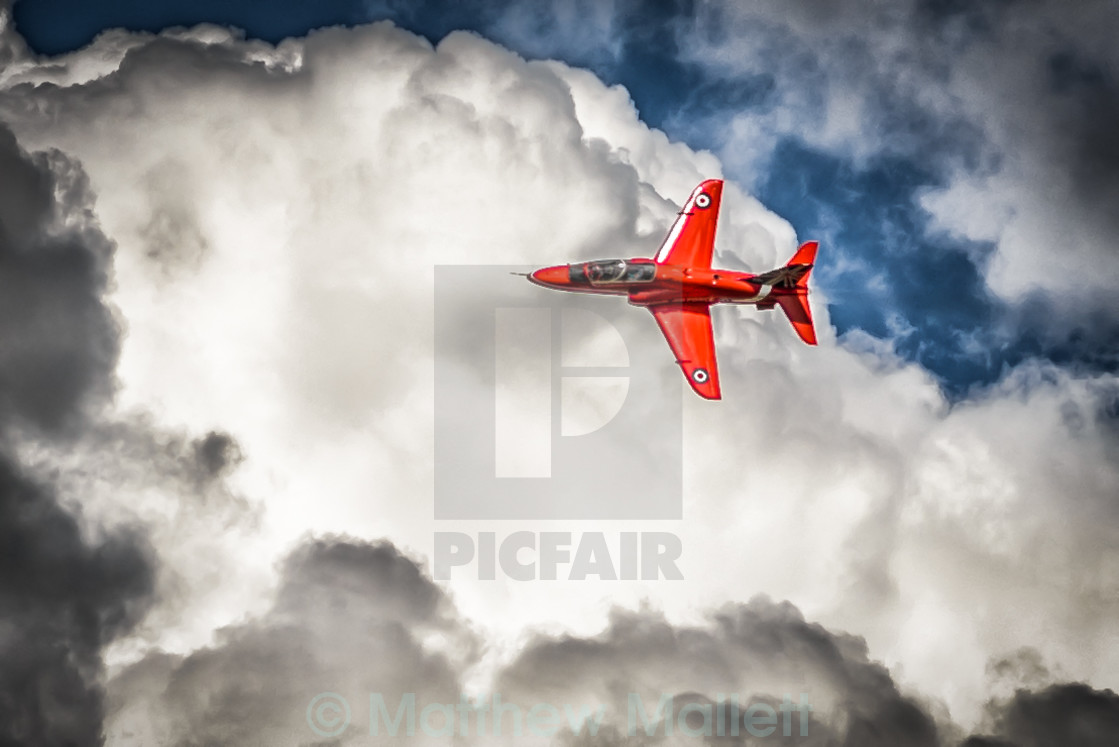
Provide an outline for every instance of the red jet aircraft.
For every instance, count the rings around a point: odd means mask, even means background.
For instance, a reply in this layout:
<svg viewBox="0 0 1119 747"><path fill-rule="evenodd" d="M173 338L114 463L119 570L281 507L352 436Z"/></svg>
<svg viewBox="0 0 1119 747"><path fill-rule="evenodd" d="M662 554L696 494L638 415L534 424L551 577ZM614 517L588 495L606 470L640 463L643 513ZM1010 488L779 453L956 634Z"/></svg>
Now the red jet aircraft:
<svg viewBox="0 0 1119 747"><path fill-rule="evenodd" d="M808 277L813 268L818 242L803 243L786 266L759 275L711 268L711 261L723 185L722 180L705 180L693 191L654 258L601 260L542 268L528 275L530 281L538 285L563 291L628 296L629 303L650 309L694 392L707 399L721 399L710 311L710 305L717 303L753 304L764 311L780 305L804 343L817 344L808 299Z"/></svg>

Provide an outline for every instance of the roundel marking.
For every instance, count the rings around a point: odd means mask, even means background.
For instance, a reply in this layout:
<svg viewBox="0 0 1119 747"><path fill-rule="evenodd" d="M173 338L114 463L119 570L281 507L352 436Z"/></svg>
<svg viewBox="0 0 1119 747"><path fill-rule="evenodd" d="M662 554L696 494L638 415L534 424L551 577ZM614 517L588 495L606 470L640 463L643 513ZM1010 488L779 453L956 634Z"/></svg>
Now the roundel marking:
<svg viewBox="0 0 1119 747"><path fill-rule="evenodd" d="M691 374L694 381L699 384L703 384L707 382L709 378L708 372L703 368L696 368Z"/></svg>
<svg viewBox="0 0 1119 747"><path fill-rule="evenodd" d="M709 207L711 203L711 197L705 192L701 192L695 199L694 205L701 209L705 209Z"/></svg>

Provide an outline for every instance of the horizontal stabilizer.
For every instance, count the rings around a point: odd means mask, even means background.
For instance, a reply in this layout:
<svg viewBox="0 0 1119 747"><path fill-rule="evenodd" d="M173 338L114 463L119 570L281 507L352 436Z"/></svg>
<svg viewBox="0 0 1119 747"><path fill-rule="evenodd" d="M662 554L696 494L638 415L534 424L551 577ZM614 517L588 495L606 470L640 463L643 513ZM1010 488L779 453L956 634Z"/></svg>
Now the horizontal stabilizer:
<svg viewBox="0 0 1119 747"><path fill-rule="evenodd" d="M818 245L816 241L803 243L785 266L751 277L750 282L777 288L807 288L808 276L813 268Z"/></svg>
<svg viewBox="0 0 1119 747"><path fill-rule="evenodd" d="M793 288L797 286L801 279L805 277L812 268L812 264L791 265L772 270L750 278L750 282L770 286L776 288Z"/></svg>
<svg viewBox="0 0 1119 747"><path fill-rule="evenodd" d="M813 345L817 344L817 340L807 296L803 295L780 296L778 302L797 333L806 344Z"/></svg>

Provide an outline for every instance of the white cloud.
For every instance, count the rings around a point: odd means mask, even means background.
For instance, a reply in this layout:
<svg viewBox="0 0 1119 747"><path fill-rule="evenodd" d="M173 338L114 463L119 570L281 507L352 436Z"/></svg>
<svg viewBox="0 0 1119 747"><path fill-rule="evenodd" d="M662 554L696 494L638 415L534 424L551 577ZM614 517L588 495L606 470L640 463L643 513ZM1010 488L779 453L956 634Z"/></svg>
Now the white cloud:
<svg viewBox="0 0 1119 747"><path fill-rule="evenodd" d="M179 653L205 642L215 627L264 608L271 565L308 531L391 537L400 546L428 553L433 529L495 530L484 522L432 522L432 281L436 263L551 263L594 256L649 254L696 180L722 171L715 155L695 152L642 125L626 93L558 63L530 63L474 34L453 33L436 47L387 23L356 29L326 29L273 50L203 30L171 37L132 37L118 72L64 87L8 85L0 94L0 111L27 149L57 147L80 159L98 196L96 211L116 249L113 299L128 330L118 371L120 412L148 411L159 422L197 432L220 429L234 436L245 457L229 483L264 511L255 534L178 525L137 488L98 488L104 504L131 505L153 524L164 560L186 579L181 619L152 634ZM803 347L779 312L717 311L724 401L712 404L685 397L685 519L681 522L608 522L578 529L677 531L684 541L684 583L530 583L453 581L448 587L459 608L491 642L491 657L510 657L529 625L595 633L610 606L651 598L674 620L699 620L709 607L762 592L797 603L812 619L868 637L871 655L895 667L905 682L950 704L955 719L975 720L983 704L987 659L1029 644L1095 686L1116 686L1115 537L1106 518L1118 481L1109 426L1095 415L1115 390L1114 378L1079 379L1041 368L1014 375L983 399L950 409L927 373L860 337L835 342L823 297L813 298L822 346ZM760 271L786 259L796 241L788 224L730 183L722 209L719 250ZM650 346L662 347L665 377L679 376L651 321L642 318ZM78 69L108 56L97 44L62 63Z"/></svg>
<svg viewBox="0 0 1119 747"><path fill-rule="evenodd" d="M923 196L919 204L931 213L933 227L967 240L996 243L996 255L982 269L992 292L1012 304L1039 287L1052 294L1074 327L1084 308L1103 303L1119 277L1119 261L1111 243L1114 232L1115 158L1111 135L1119 116L1116 82L1119 60L1111 41L1117 18L1114 3L1084 2L1074 15L1063 3L976 4L949 11L925 3L763 2L714 2L701 5L695 23L679 36L683 59L719 77L749 82L753 76L773 77L773 91L762 105L740 113L717 108L709 120L672 122L685 133L701 127L720 141L719 152L732 173L760 179L769 173L775 144L788 137L864 166L873 157L901 156L943 172L947 185ZM1063 63L1069 69L1064 80L1058 70Z"/></svg>

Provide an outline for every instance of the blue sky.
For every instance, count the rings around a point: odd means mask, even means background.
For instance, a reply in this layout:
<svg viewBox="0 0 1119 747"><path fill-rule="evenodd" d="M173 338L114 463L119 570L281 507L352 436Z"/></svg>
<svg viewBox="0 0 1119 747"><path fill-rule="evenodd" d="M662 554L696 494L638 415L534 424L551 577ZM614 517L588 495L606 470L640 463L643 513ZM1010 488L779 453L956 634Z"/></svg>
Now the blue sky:
<svg viewBox="0 0 1119 747"><path fill-rule="evenodd" d="M237 26L251 37L273 42L325 25L361 23L386 18L435 42L454 29L471 29L530 58L550 57L593 69L605 82L625 85L646 122L693 147L710 149L722 157L730 177L756 193L763 203L790 221L802 238L821 238L824 248L816 280L830 298L832 320L841 335L856 328L893 341L898 352L935 373L948 393L956 397L999 378L1005 368L1035 356L1084 372L1116 370L1119 324L1111 293L1098 293L1078 300L1048 289L1042 277L1035 291L1012 298L992 293L985 279L986 266L997 245L987 237L932 230L921 196L947 186L954 176L995 174L1014 153L992 143L974 116L929 105L921 90L906 91L861 60L911 39L916 52L903 60L931 91L953 73L955 54L1016 43L1027 62L1037 61L1043 88L1061 117L1038 116L1041 138L1029 146L1058 151L1055 167L1114 188L1118 159L1107 135L1109 124L1119 123L1118 89L1108 65L1074 46L1075 33L1067 31L1068 43L1045 49L1001 38L998 25L1017 11L1015 2L915 2L906 18L850 35L846 52L830 51L811 23L780 25L765 17L732 18L714 6L679 0L621 0L608 7L605 24L591 2L552 3L338 0L310 3L287 0L181 0L86 3L75 0L18 0L13 11L18 30L35 51L52 55L82 47L101 30L114 27L154 31L169 26L208 22ZM863 142L815 140L810 127L826 116L845 85L872 126ZM735 157L743 143L726 133L731 118L754 115L772 122L789 109L802 124L770 127L763 157L743 164ZM772 44L769 65L707 64L694 45L709 44L723 51ZM832 11L842 39L843 17L858 18L857 4L837 3ZM1106 203L1082 217L1084 221L1106 220ZM1086 133L1071 150L1059 133ZM987 115L999 118L997 97Z"/></svg>

